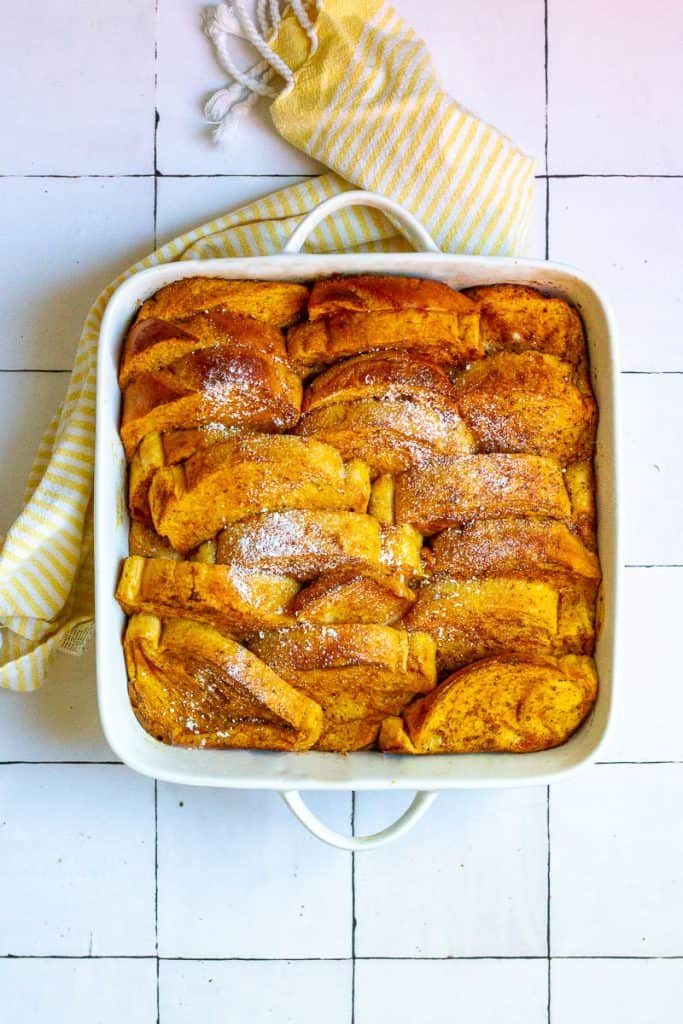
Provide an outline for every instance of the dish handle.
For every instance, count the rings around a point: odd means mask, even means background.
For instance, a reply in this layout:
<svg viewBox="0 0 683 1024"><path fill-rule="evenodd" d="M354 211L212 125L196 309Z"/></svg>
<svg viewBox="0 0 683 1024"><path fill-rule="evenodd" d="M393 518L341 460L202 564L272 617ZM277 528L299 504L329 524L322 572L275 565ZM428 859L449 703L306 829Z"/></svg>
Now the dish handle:
<svg viewBox="0 0 683 1024"><path fill-rule="evenodd" d="M298 820L314 836L327 844L340 849L357 852L376 848L408 832L422 817L439 794L431 791L416 793L409 806L397 820L379 832L364 836L346 836L329 828L317 818L304 802L298 790L282 791L281 797Z"/></svg>
<svg viewBox="0 0 683 1024"><path fill-rule="evenodd" d="M373 192L361 190L349 190L326 199L305 216L283 247L282 254L295 254L299 252L308 236L323 219L338 210L351 206L363 206L377 209L389 216L403 234L412 244L416 251L437 253L441 251L432 238L419 221L401 205L386 197Z"/></svg>

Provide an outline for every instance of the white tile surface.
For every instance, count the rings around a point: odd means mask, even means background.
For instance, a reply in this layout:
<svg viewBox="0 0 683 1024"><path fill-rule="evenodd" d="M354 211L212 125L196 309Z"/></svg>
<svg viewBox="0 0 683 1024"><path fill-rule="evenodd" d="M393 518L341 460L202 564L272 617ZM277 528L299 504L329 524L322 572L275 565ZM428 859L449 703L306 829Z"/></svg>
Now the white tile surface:
<svg viewBox="0 0 683 1024"><path fill-rule="evenodd" d="M627 564L683 564L683 486L680 439L683 434L683 374L623 375L621 379L624 457L623 492L625 528L624 533L624 553Z"/></svg>
<svg viewBox="0 0 683 1024"><path fill-rule="evenodd" d="M42 689L29 694L23 694L0 690L0 761L111 761L117 759L106 742L100 726L96 698L95 645L93 640L81 658L59 653L55 658Z"/></svg>
<svg viewBox="0 0 683 1024"><path fill-rule="evenodd" d="M553 1024L618 1024L672 1024L680 1019L683 1002L683 960L554 960L551 970L551 1017Z"/></svg>
<svg viewBox="0 0 683 1024"><path fill-rule="evenodd" d="M201 33L201 14L205 4L198 0L164 0L159 4L157 38L157 108L159 115L157 143L158 167L163 174L185 173L200 174L315 174L320 172L319 165L288 144L274 131L267 101L261 101L241 120L237 137L228 144L216 145L211 137L210 127L204 121L203 106L213 92L227 84L227 77L215 60L211 44ZM245 43L237 42L235 46L236 59L245 69L257 60L259 55Z"/></svg>
<svg viewBox="0 0 683 1024"><path fill-rule="evenodd" d="M551 173L683 173L683 136L680 130L680 99L683 88L683 65L679 57L683 46L683 18L680 4L664 0L627 0L617 5L586 0L554 0L548 5L549 25L549 157Z"/></svg>
<svg viewBox="0 0 683 1024"><path fill-rule="evenodd" d="M3 421L0 433L0 464L3 468L2 500L0 504L0 534L6 532L20 510L26 482L42 437L66 392L69 378L69 373L29 372L0 373L0 407L3 411Z"/></svg>
<svg viewBox="0 0 683 1024"><path fill-rule="evenodd" d="M494 793L442 793L421 823L400 842L356 859L357 930L356 951L358 956L474 956L545 955L546 945L546 793L540 788ZM375 831L397 817L406 800L405 794L365 793L356 796L355 828L357 835Z"/></svg>
<svg viewBox="0 0 683 1024"><path fill-rule="evenodd" d="M683 896L683 823L680 812L683 795L683 764L673 765L605 765L586 770L576 778L551 789L551 954L558 956L616 955L633 956L683 955L680 907Z"/></svg>
<svg viewBox="0 0 683 1024"><path fill-rule="evenodd" d="M394 1024L410 1024L423 1020L432 1024L451 1024L462 1021L468 1024L498 1024L502 1019L508 1024L546 1024L547 992L547 966L544 960L413 961L359 961L356 970L355 1003L355 1024L370 1024L389 1019Z"/></svg>
<svg viewBox="0 0 683 1024"><path fill-rule="evenodd" d="M154 107L158 109L157 235L161 240L319 168L273 133L265 102L250 115L229 148L214 147L202 117L203 102L225 79L198 27L203 0L142 0L129 6L79 0L68 7L31 0L7 10L0 35L0 222L3 226L0 368L69 368L86 309L103 285L153 246L154 179L80 176L151 174L154 160ZM351 963L284 958L349 957L351 950L351 860L308 837L273 794L192 790L159 785L159 936L161 953L186 957L280 957L277 963L160 961L160 1024L238 1020L351 1020ZM356 1024L386 1019L538 1024L546 1019L546 807L542 790L443 795L409 838L356 860L356 952L363 957L540 956L539 960L358 960L355 983ZM154 785L118 766L0 766L0 950L46 957L154 954ZM683 850L680 816L683 765L602 766L552 790L552 949L558 955L683 956L680 920ZM619 7L582 0L551 0L549 13L550 166L556 174L683 174L680 113L683 6L664 0L628 0ZM552 258L574 262L602 282L613 300L622 336L623 365L627 370L681 371L680 179L552 179L549 240ZM452 0L395 0L396 6L427 43L444 86L459 101L494 124L544 165L544 3ZM609 760L683 760L681 674L678 649L683 568L627 569L623 605L624 666L614 730L600 757ZM624 375L625 559L630 563L683 565L683 375ZM24 1024L64 1017L74 1024L156 1020L156 962L149 960L0 959L0 1017ZM96 718L92 648L84 659L59 658L43 691L25 696L0 692L0 761L110 760ZM668 1024L681 1015L681 960L553 960L552 1024ZM36 444L67 383L60 375L0 373L1 533L14 516ZM404 798L366 794L357 798L356 831L371 830L391 820ZM348 831L351 800L342 794L310 799L325 821ZM538 182L528 254L545 253L545 182ZM75 175L70 179L3 175Z"/></svg>
<svg viewBox="0 0 683 1024"><path fill-rule="evenodd" d="M276 793L193 789L159 785L159 947L161 955L190 957L233 956L258 957L349 957L351 946L351 858L316 841L297 823ZM312 794L306 797L313 809L336 830L350 831L350 799L349 794Z"/></svg>
<svg viewBox="0 0 683 1024"><path fill-rule="evenodd" d="M653 568L630 568L625 571L621 605L623 654L621 675L619 679L613 727L599 755L600 761L665 760L683 760L683 733L680 724L683 719L683 699L682 672L679 664L681 613L683 606L683 569Z"/></svg>
<svg viewBox="0 0 683 1024"><path fill-rule="evenodd" d="M152 0L129 4L94 4L86 0L73 0L67 5L30 1L3 5L3 58L0 62L0 116L3 128L3 143L0 152L0 174L117 174L150 173L153 168L154 69L154 6Z"/></svg>
<svg viewBox="0 0 683 1024"><path fill-rule="evenodd" d="M153 783L119 766L13 766L0 766L0 875L3 885L2 913L0 917L0 954L81 956L102 954L147 955L154 952L154 824Z"/></svg>
<svg viewBox="0 0 683 1024"><path fill-rule="evenodd" d="M427 44L440 80L445 90L460 104L491 123L510 138L525 152L538 159L537 172L544 173L545 113L544 78L544 6L534 0L517 0L514 7L514 25L512 29L510 5L504 0L480 0L475 5L467 0L439 0L421 4L413 0L394 0L393 6Z"/></svg>
<svg viewBox="0 0 683 1024"><path fill-rule="evenodd" d="M158 180L157 213L157 236L159 244L167 242L176 236L241 206L301 180L297 176L283 177L264 176L260 177L240 176L165 177Z"/></svg>
<svg viewBox="0 0 683 1024"><path fill-rule="evenodd" d="M680 286L680 233L674 227L683 223L683 179L639 179L580 178L550 181L550 259L572 263L601 284L617 312L620 337L620 362L622 370L683 370L683 347L681 343L681 323L683 319L683 297Z"/></svg>
<svg viewBox="0 0 683 1024"><path fill-rule="evenodd" d="M3 1019L14 1024L46 1024L51 1021L86 1022L90 1024L136 1024L147 1024L156 1019L156 966L154 960L100 959L89 960L49 959L26 960L0 959L0 985Z"/></svg>
<svg viewBox="0 0 683 1024"><path fill-rule="evenodd" d="M96 296L114 277L153 248L153 180L148 178L82 178L76 179L0 178L0 218L4 237L13 240L3 267L3 287L0 293L0 313L3 329L0 339L0 368L70 369L84 320Z"/></svg>
<svg viewBox="0 0 683 1024"><path fill-rule="evenodd" d="M223 1024L227 1021L248 1019L249 1024L305 1024L347 1024L351 1017L351 962L173 962L165 961L160 964L160 1018L163 1024Z"/></svg>

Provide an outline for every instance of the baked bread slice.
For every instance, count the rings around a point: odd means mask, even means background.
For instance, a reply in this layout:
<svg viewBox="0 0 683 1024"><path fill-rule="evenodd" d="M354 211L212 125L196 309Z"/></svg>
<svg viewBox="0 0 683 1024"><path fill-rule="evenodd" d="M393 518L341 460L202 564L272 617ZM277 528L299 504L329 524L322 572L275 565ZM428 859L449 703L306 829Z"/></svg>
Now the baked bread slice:
<svg viewBox="0 0 683 1024"><path fill-rule="evenodd" d="M256 630L277 628L295 622L287 610L300 586L292 578L272 574L243 571L231 566L216 565L201 561L174 561L167 558L148 558L129 556L124 562L116 594L118 602L127 614L149 612L161 618L186 618L211 624L236 636L243 636Z"/></svg>
<svg viewBox="0 0 683 1024"><path fill-rule="evenodd" d="M482 340L487 352L503 351L518 352L531 349L550 354L574 364L584 363L586 350L582 321L576 310L563 299L548 297L532 287L510 284L501 284L465 289L464 294L479 305Z"/></svg>
<svg viewBox="0 0 683 1024"><path fill-rule="evenodd" d="M301 509L256 515L225 527L217 536L216 560L254 570L283 573L302 581L309 580L326 571L332 571L350 567L380 567L382 538L379 524L373 517L364 513Z"/></svg>
<svg viewBox="0 0 683 1024"><path fill-rule="evenodd" d="M381 524L389 526L395 525L395 477L391 474L381 474L373 480L368 507L368 512L374 516Z"/></svg>
<svg viewBox="0 0 683 1024"><path fill-rule="evenodd" d="M484 355L479 330L479 316L477 312L449 313L412 309L395 311L382 310L374 312L344 312L290 327L287 334L287 347L293 366L304 375L315 367L328 365L340 359L379 349L405 349L429 354L446 364L464 365L470 360Z"/></svg>
<svg viewBox="0 0 683 1024"><path fill-rule="evenodd" d="M478 579L438 580L420 587L415 603L403 620L407 628L427 632L435 639L439 672L449 671L486 656L506 653L539 654L591 653L593 644L592 603L582 590L573 587L563 591L548 582L503 576Z"/></svg>
<svg viewBox="0 0 683 1024"><path fill-rule="evenodd" d="M304 413L329 405L361 399L409 399L428 404L440 396L450 402L457 414L456 392L444 367L434 358L414 352L403 350L385 350L361 355L341 361L314 378L306 387L302 407Z"/></svg>
<svg viewBox="0 0 683 1024"><path fill-rule="evenodd" d="M213 347L193 352L158 370L136 377L124 390L122 419L120 433L127 456L131 457L143 437L153 431L163 432L180 428L197 427L213 423L271 431L285 430L295 425L299 418L302 393L300 380L283 361L259 354L226 347Z"/></svg>
<svg viewBox="0 0 683 1024"><path fill-rule="evenodd" d="M129 552L131 556L140 556L144 558L158 558L178 561L182 559L182 555L173 549L167 539L158 535L151 526L136 520L132 520L129 529Z"/></svg>
<svg viewBox="0 0 683 1024"><path fill-rule="evenodd" d="M555 747L565 742L583 722L595 702L598 685L593 659L572 655L561 658L524 658L513 655L480 660L453 674L425 697L412 703L403 713L403 718L391 717L382 724L379 740L380 748L386 752L420 754L492 752L531 752Z"/></svg>
<svg viewBox="0 0 683 1024"><path fill-rule="evenodd" d="M129 464L129 485L128 489L129 509L132 518L143 523L151 523L151 512L149 506L149 487L156 471L164 466L174 465L188 458L200 450L242 432L238 427L231 428L216 424L208 424L204 427L172 431L162 434L156 431L146 435L139 444Z"/></svg>
<svg viewBox="0 0 683 1024"><path fill-rule="evenodd" d="M431 534L451 526L463 525L473 520L522 516L569 520L571 509L562 471L558 462L550 458L524 454L487 454L444 457L411 469L396 477L394 502L396 523L411 523L425 534Z"/></svg>
<svg viewBox="0 0 683 1024"><path fill-rule="evenodd" d="M250 317L277 327L284 327L296 322L304 317L309 294L307 286L286 282L229 280L220 278L194 277L174 282L161 289L144 302L136 319L136 323L151 318L166 320L182 320L199 311L210 311L217 310Z"/></svg>
<svg viewBox="0 0 683 1024"><path fill-rule="evenodd" d="M324 718L323 729L314 749L320 751L346 753L370 749L375 746L381 723L373 717L358 719L346 722L341 722L328 718Z"/></svg>
<svg viewBox="0 0 683 1024"><path fill-rule="evenodd" d="M455 400L465 422L478 442L478 450L484 452L523 452L552 457L565 464L589 457L594 445L596 421L596 405L591 393L586 391L575 378L573 367L555 356L533 351L519 353L501 352L472 363L454 381Z"/></svg>
<svg viewBox="0 0 683 1024"><path fill-rule="evenodd" d="M186 747L230 747L281 750L308 750L320 736L323 717L321 707L287 683L244 647L208 626L173 618L164 622L151 614L140 614L129 620L123 643L128 672L130 700L137 718L148 733L161 741Z"/></svg>
<svg viewBox="0 0 683 1024"><path fill-rule="evenodd" d="M453 455L468 453L474 450L474 439L461 418L456 406L435 395L429 402L418 402L408 399L366 399L323 406L303 415L295 431L301 436L315 437L336 447L345 459L361 458L370 466L373 474L396 473L427 461L440 454Z"/></svg>
<svg viewBox="0 0 683 1024"><path fill-rule="evenodd" d="M300 671L362 667L382 670L388 673L385 680L390 687L399 675L414 670L428 679L434 678L433 659L430 666L428 656L419 647L419 664L413 665L416 642L406 631L378 624L346 624L331 626L315 624L299 624L291 628L274 630L251 639L249 647L280 672L294 673ZM424 642L428 648L434 648L428 637Z"/></svg>
<svg viewBox="0 0 683 1024"><path fill-rule="evenodd" d="M595 475L592 460L587 460L570 464L565 471L565 482L571 505L571 518L573 528L586 546L592 551L597 551L597 517L595 499Z"/></svg>
<svg viewBox="0 0 683 1024"><path fill-rule="evenodd" d="M323 572L317 579L298 593L292 603L291 608L298 620L325 624L348 623L373 623L388 625L397 621L406 613L415 600L415 593L405 582L402 576L378 569L346 567Z"/></svg>
<svg viewBox="0 0 683 1024"><path fill-rule="evenodd" d="M327 626L309 624L287 629L264 633L250 640L250 648L277 672L323 707L325 723L321 739L324 749L339 749L340 735L336 732L336 743L326 729L330 723L352 725L356 737L353 748L365 746L385 715L398 713L416 694L427 693L434 687L436 679L433 642L430 637L417 633L411 635L387 626L363 624ZM349 730L344 738L350 742Z"/></svg>
<svg viewBox="0 0 683 1024"><path fill-rule="evenodd" d="M249 317L219 312L199 312L181 321L169 321L152 318L136 321L126 335L119 374L119 384L122 389L132 380L144 373L154 372L193 352L204 348L219 347L258 353L286 362L287 356L282 330Z"/></svg>
<svg viewBox="0 0 683 1024"><path fill-rule="evenodd" d="M423 543L422 534L408 523L400 526L381 526L381 545L380 560L383 566L390 571L398 573L411 582L418 580L424 575L424 568L422 559Z"/></svg>
<svg viewBox="0 0 683 1024"><path fill-rule="evenodd" d="M582 579L597 586L601 577L599 560L564 523L548 519L507 518L475 521L462 527L446 529L432 540L430 551L425 553L431 578L469 579L494 575L518 576L529 579L558 581Z"/></svg>
<svg viewBox="0 0 683 1024"><path fill-rule="evenodd" d="M202 450L180 465L166 467L156 472L149 491L151 513L157 532L169 539L174 548L185 552L213 536L225 525L267 511L282 511L293 508L365 512L370 492L368 467L356 461L345 465L336 449L315 440L289 436L258 434L244 434Z"/></svg>
<svg viewBox="0 0 683 1024"><path fill-rule="evenodd" d="M473 301L441 282L414 277L373 275L341 276L336 275L314 282L308 302L308 318L313 321L340 311L363 312L372 312L380 310L393 310L416 309L454 313L470 312L475 309Z"/></svg>

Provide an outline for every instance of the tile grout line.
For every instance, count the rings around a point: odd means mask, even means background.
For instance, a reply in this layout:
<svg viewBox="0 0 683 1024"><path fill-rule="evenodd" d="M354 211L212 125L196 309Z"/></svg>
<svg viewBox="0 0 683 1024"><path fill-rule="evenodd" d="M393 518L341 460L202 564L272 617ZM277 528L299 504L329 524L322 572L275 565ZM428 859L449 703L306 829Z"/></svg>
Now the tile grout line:
<svg viewBox="0 0 683 1024"><path fill-rule="evenodd" d="M123 761L101 760L20 760L0 760L0 766L55 766L59 765L72 766L117 766L124 767Z"/></svg>
<svg viewBox="0 0 683 1024"><path fill-rule="evenodd" d="M312 179L321 175L315 174L294 170L279 172L245 172L235 173L223 172L191 173L151 171L146 172L62 174L49 173L21 174L0 173L0 180L70 180L93 179L140 179L162 177L185 179L202 178L291 178ZM547 172L534 174L535 180L608 179L647 180L683 180L683 173L645 172L624 173L620 172L559 172L551 173Z"/></svg>
<svg viewBox="0 0 683 1024"><path fill-rule="evenodd" d="M544 162L546 182L545 203L545 259L549 260L549 229L550 207L550 190L548 152L549 148L549 119L548 115L549 105L549 85L548 62L549 51L548 38L548 0L544 0Z"/></svg>
<svg viewBox="0 0 683 1024"><path fill-rule="evenodd" d="M158 782L155 778L154 783L154 824L155 830L154 853L154 879L155 883L154 906L155 957L156 1013L156 1024L160 1024L160 987L159 983L160 969L159 946L158 911Z"/></svg>
<svg viewBox="0 0 683 1024"><path fill-rule="evenodd" d="M547 785L546 790L546 828L547 850L546 879L547 894L546 911L546 943L547 965L547 1001L546 1010L547 1024L551 1024L551 968L552 964L551 953L551 803L551 788Z"/></svg>
<svg viewBox="0 0 683 1024"><path fill-rule="evenodd" d="M351 933L351 1024L355 1024L355 998L356 976L356 867L356 854L354 850L351 853L351 905L352 915L351 924L352 928ZM352 791L351 796L351 835L355 836L356 791Z"/></svg>
<svg viewBox="0 0 683 1024"><path fill-rule="evenodd" d="M675 563L623 563L623 569L678 569L683 568L683 563L677 562Z"/></svg>
<svg viewBox="0 0 683 1024"><path fill-rule="evenodd" d="M505 955L491 953L487 955L475 955L455 956L451 954L420 956L393 956L373 955L357 956L357 960L363 962L436 962L518 961L549 962L545 954ZM160 961L174 963L229 963L234 962L257 963L324 963L328 962L351 963L351 957L255 957L239 956L227 957L205 956L179 956L167 955L158 957ZM77 961L123 960L152 961L157 959L154 954L21 954L7 953L0 955L0 961L46 960ZM577 954L554 954L552 961L596 960L601 961L683 961L683 954L654 954L650 955L624 954Z"/></svg>
<svg viewBox="0 0 683 1024"><path fill-rule="evenodd" d="M153 143L153 232L154 251L157 249L157 219L158 197L158 179L159 175L158 164L158 138L159 114L157 104L158 80L158 41L157 37L158 25L158 4L159 0L155 0L154 7L155 40L154 45L154 120Z"/></svg>

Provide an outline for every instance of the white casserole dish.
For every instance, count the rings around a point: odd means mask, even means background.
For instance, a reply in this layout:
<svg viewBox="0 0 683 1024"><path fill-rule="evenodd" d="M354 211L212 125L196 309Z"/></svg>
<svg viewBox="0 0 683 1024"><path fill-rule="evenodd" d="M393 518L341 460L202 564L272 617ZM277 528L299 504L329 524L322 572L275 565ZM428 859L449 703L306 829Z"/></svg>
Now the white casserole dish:
<svg viewBox="0 0 683 1024"><path fill-rule="evenodd" d="M440 789L509 787L553 782L595 758L612 714L614 683L618 676L617 609L621 563L619 545L617 369L614 320L598 288L575 269L535 260L443 255L414 218L391 201L371 193L346 192L323 203L304 220L279 256L176 262L142 271L122 284L112 296L102 320L98 355L95 507L96 622L98 695L102 725L108 742L119 757L138 772L163 780L194 785L278 790L305 826L323 840L346 849L365 849L394 838L418 820ZM540 753L410 756L363 752L346 755L313 752L299 753L184 749L167 746L148 735L137 722L128 699L126 673L121 641L126 619L114 598L121 562L127 553L126 460L119 437L120 400L117 373L121 346L129 324L142 302L169 282L196 275L241 279L305 281L338 274L399 274L434 278L458 288L504 282L527 284L570 301L580 311L586 327L593 385L600 410L596 457L599 547L603 574L602 620L595 656L601 686L596 706L584 726L563 746ZM326 255L298 254L307 235L327 214L349 205L370 205L388 214L420 251L414 253ZM297 790L331 790L404 789L418 793L403 817L375 837L347 837L331 832L310 813Z"/></svg>

